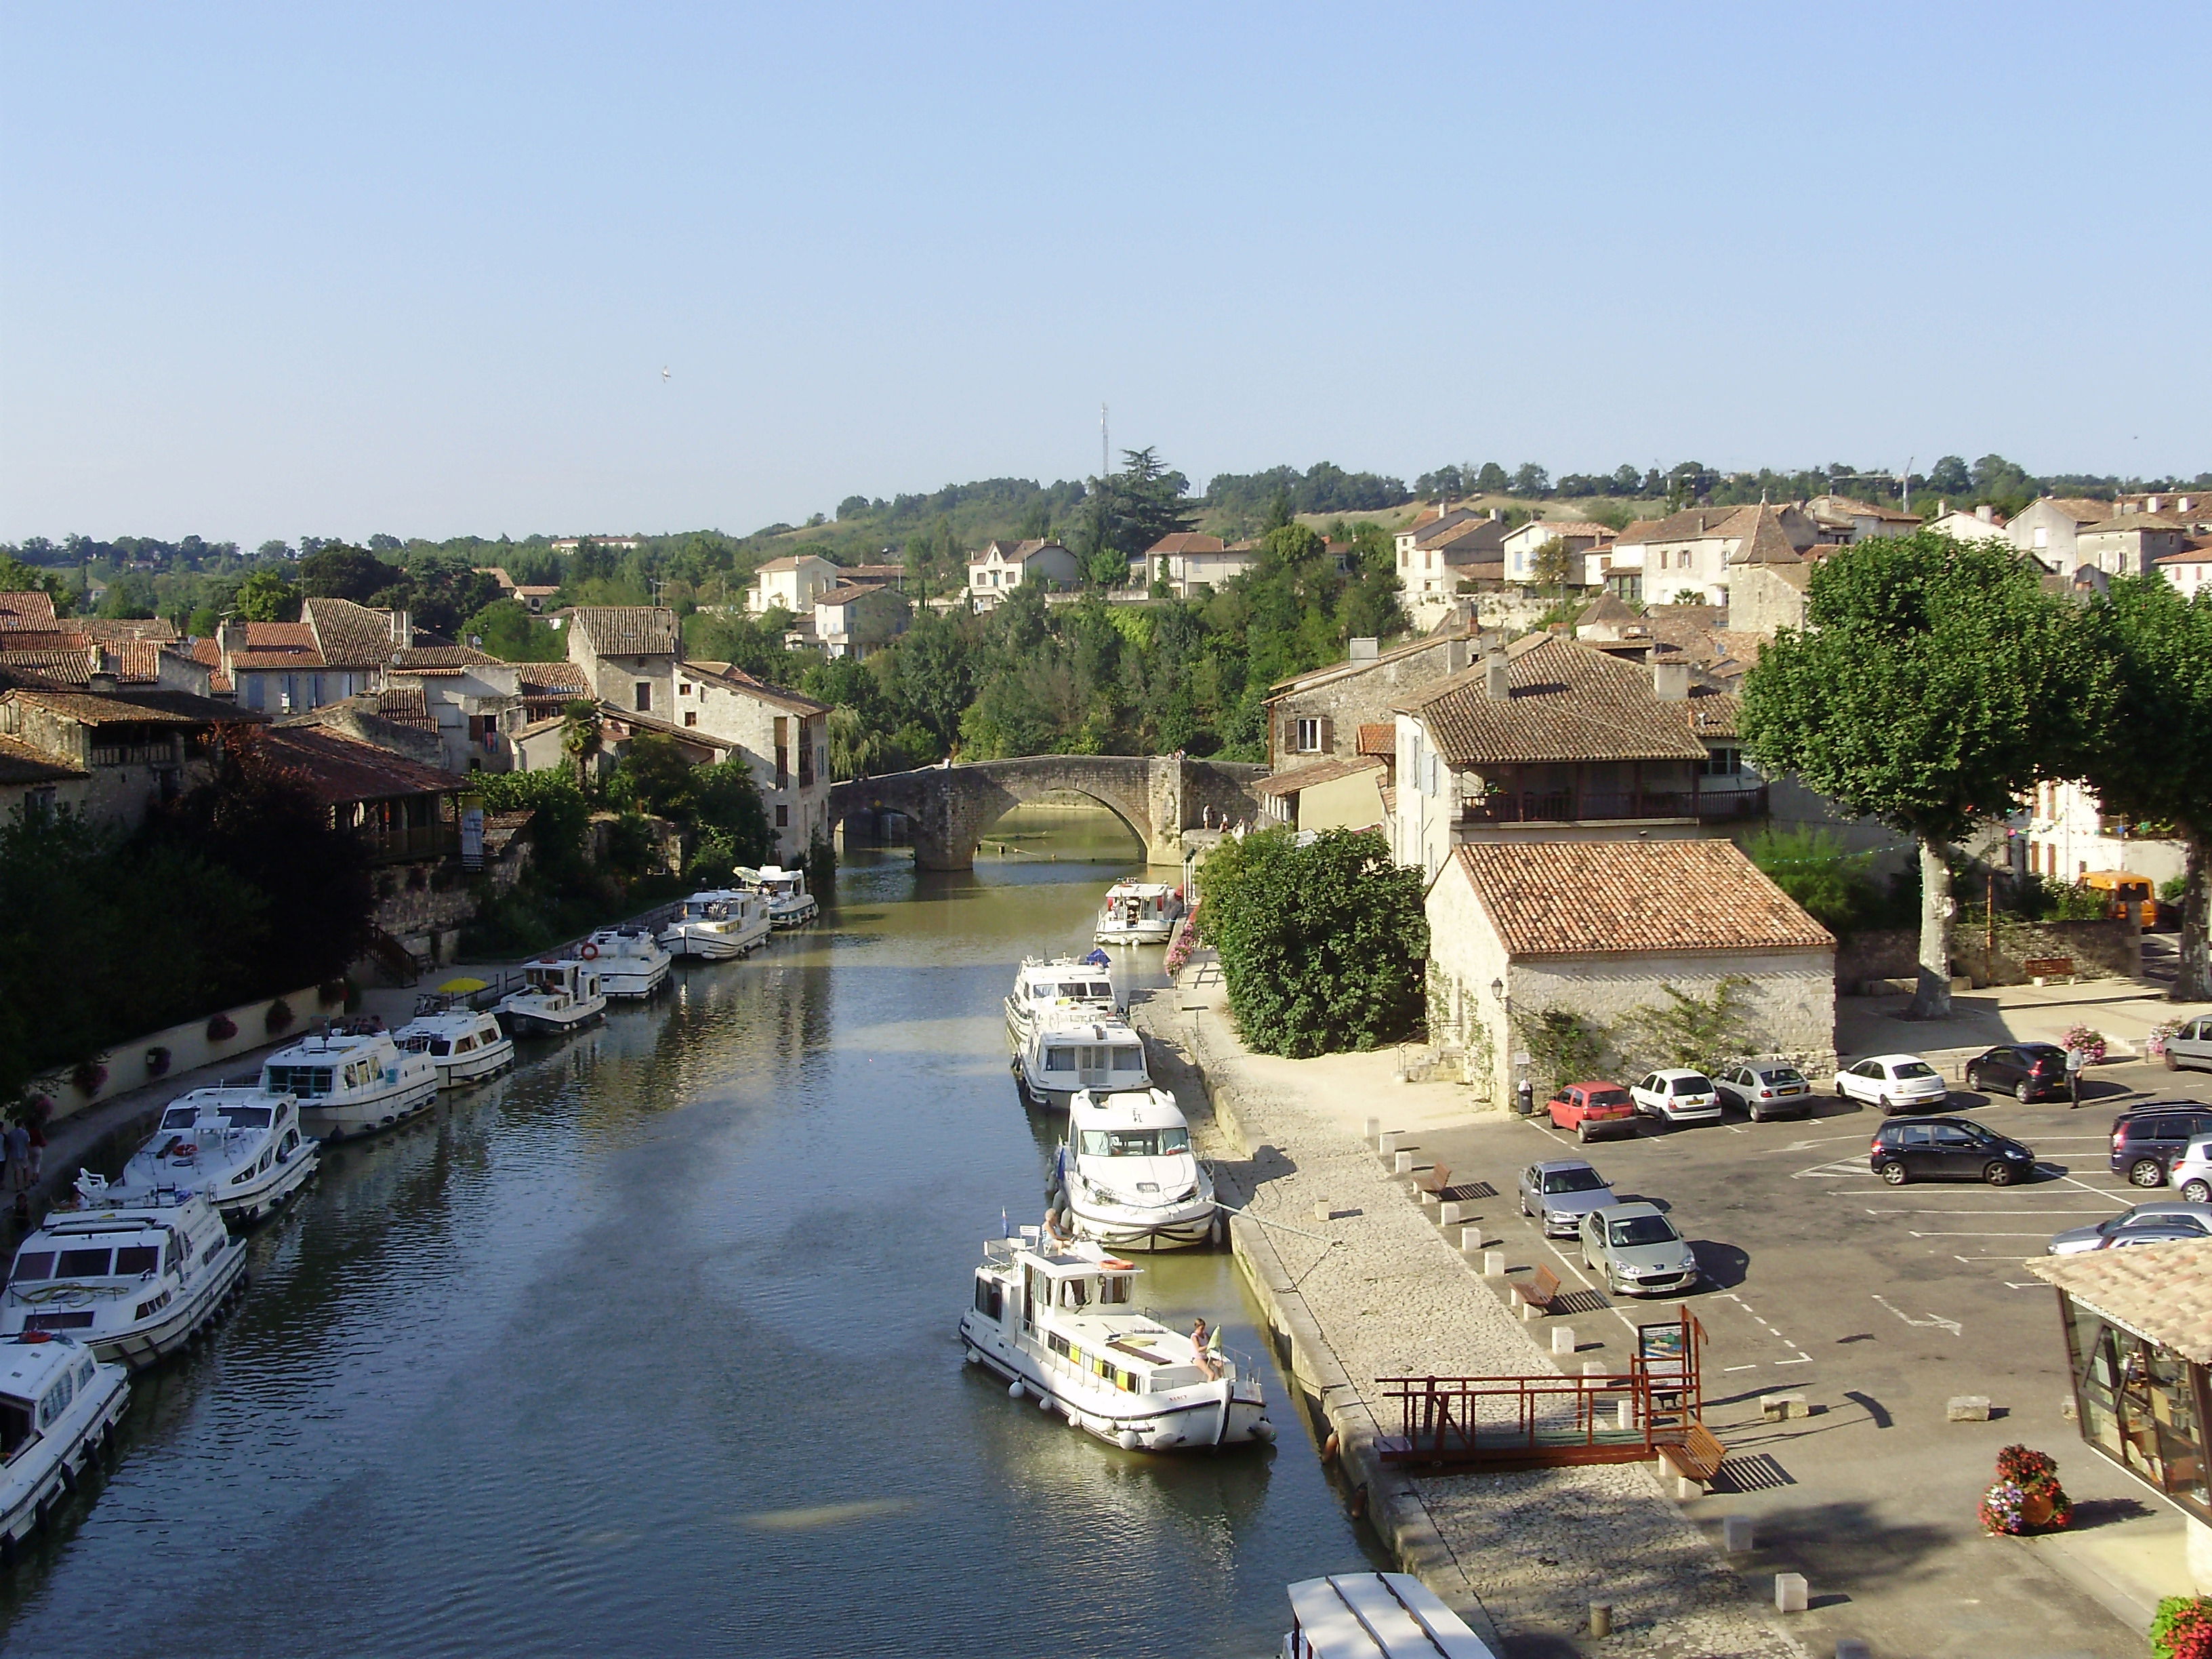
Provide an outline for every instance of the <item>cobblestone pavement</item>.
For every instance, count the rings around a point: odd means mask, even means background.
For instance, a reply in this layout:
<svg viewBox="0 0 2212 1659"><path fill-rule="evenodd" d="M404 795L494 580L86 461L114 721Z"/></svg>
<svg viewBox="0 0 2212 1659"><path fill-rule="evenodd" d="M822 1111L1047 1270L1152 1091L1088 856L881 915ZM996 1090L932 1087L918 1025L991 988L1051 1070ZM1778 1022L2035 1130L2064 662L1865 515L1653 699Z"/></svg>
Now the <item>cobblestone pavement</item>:
<svg viewBox="0 0 2212 1659"><path fill-rule="evenodd" d="M1225 1187L1247 1194L1251 1214L1285 1224L1269 1233L1283 1267L1312 1312L1337 1360L1363 1391L1389 1375L1556 1374L1556 1367L1362 1142L1280 1087L1259 1087L1240 1072L1237 1043L1216 1012L1186 1011L1206 998L1166 991L1136 1010L1139 1024L1176 1054L1160 1056L1171 1079L1176 1058L1195 1061L1242 1127L1249 1157L1218 1118L1212 1120L1212 1152ZM1411 1485L1515 1656L1600 1654L1736 1659L1738 1656L1802 1656L1805 1651L1759 1603L1767 1585L1747 1583L1727 1568L1703 1534L1665 1497L1644 1466L1614 1466L1502 1474L1419 1477ZM1615 1635L1601 1642L1583 1636L1592 1601L1613 1604ZM1194 1124L1207 1133L1207 1120L1194 1079L1176 1079ZM1315 1206L1325 1199L1332 1218L1317 1222Z"/></svg>

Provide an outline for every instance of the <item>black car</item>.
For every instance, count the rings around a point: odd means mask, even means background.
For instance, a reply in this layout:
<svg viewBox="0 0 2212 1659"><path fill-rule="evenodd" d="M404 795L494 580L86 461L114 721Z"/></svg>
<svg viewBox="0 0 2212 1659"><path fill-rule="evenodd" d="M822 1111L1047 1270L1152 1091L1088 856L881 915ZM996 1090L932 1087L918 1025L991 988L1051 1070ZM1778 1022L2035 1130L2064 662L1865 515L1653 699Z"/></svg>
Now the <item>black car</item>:
<svg viewBox="0 0 2212 1659"><path fill-rule="evenodd" d="M2212 1134L2212 1109L2192 1101L2170 1101L2138 1106L2118 1115L2112 1122L2109 1167L2113 1173L2124 1173L2131 1184L2143 1188L2165 1185L2170 1170L2192 1137Z"/></svg>
<svg viewBox="0 0 2212 1659"><path fill-rule="evenodd" d="M2035 1155L2030 1148L1969 1120L1954 1117L1900 1119L1884 1124L1874 1137L1869 1158L1873 1171L1893 1186L1917 1179L1983 1180L1993 1186L2007 1186L2030 1175L2035 1166Z"/></svg>
<svg viewBox="0 0 2212 1659"><path fill-rule="evenodd" d="M1970 1088L1990 1093L2011 1093L2023 1104L2039 1097L2055 1097L2067 1092L2066 1051L2054 1044L2039 1042L1994 1047L1966 1064L1966 1079Z"/></svg>

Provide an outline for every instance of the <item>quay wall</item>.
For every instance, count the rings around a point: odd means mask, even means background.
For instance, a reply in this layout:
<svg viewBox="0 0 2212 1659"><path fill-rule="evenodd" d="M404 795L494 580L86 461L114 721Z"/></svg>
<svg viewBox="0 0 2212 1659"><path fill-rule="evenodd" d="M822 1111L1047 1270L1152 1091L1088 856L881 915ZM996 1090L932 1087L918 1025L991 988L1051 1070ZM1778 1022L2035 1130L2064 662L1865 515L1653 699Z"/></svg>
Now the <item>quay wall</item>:
<svg viewBox="0 0 2212 1659"><path fill-rule="evenodd" d="M46 1094L54 1103L51 1121L62 1121L112 1097L159 1080L228 1060L303 1032L330 1011L322 1001L319 988L312 985L276 998L264 998L211 1012L117 1044L100 1058L108 1074L100 1088L88 1094L76 1086L73 1067L64 1067L34 1080L32 1091ZM235 1029L234 1036L219 1040L209 1037L208 1027L217 1016L226 1016ZM281 1032L270 1030L269 1016L280 1001L293 1015ZM167 1050L166 1062L157 1068L148 1061L155 1048Z"/></svg>

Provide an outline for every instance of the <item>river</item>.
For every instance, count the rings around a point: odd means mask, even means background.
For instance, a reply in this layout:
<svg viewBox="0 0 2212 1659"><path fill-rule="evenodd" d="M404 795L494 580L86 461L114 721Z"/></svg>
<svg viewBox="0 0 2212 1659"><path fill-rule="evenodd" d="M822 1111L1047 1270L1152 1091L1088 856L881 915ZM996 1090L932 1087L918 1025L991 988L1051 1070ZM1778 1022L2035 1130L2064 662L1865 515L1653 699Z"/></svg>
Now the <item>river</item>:
<svg viewBox="0 0 2212 1659"><path fill-rule="evenodd" d="M1291 1579L1377 1565L1332 1493L1225 1253L1153 1258L1141 1288L1159 1311L1225 1318L1230 1345L1265 1358L1280 1443L1255 1452L1146 1460L1071 1431L963 1364L956 1331L981 1242L1009 1214L1035 1221L1057 1124L1024 1113L1008 1079L1000 1001L1024 952L1079 948L1103 884L1138 867L1133 844L1105 814L1045 809L1009 816L992 834L1024 850L959 874L920 874L901 853L855 854L823 923L738 963L680 967L672 993L568 1043L534 1042L514 1073L382 1139L335 1150L316 1190L254 1240L252 1292L213 1341L137 1382L119 1469L0 1582L0 1655L1266 1655L1279 1644ZM1157 948L1119 970L1159 983Z"/></svg>

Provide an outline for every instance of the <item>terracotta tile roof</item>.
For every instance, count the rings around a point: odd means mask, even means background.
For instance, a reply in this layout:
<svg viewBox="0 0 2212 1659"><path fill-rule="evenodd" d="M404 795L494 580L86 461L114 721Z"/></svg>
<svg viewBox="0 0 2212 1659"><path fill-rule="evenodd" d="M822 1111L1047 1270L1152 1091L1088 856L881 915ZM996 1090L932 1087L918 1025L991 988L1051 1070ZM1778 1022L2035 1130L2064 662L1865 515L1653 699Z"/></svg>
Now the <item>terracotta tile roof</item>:
<svg viewBox="0 0 2212 1659"><path fill-rule="evenodd" d="M1012 543L1000 538L994 538L965 562L970 566L988 563L994 553L999 560L1005 562L1025 562L1036 554L1049 548L1060 548L1063 544L1054 540L1034 538Z"/></svg>
<svg viewBox="0 0 2212 1659"><path fill-rule="evenodd" d="M167 621L156 618L117 619L90 617L72 620L70 625L81 629L95 640L106 642L122 641L150 641L172 643L179 638L174 627Z"/></svg>
<svg viewBox="0 0 2212 1659"><path fill-rule="evenodd" d="M1549 537L1589 537L1609 540L1617 533L1609 526L1590 521L1532 520L1518 527L1515 534L1522 530L1540 530Z"/></svg>
<svg viewBox="0 0 2212 1659"><path fill-rule="evenodd" d="M16 653L33 652L88 652L93 642L90 635L65 623L52 629L7 629L0 631L0 650Z"/></svg>
<svg viewBox="0 0 2212 1659"><path fill-rule="evenodd" d="M1224 541L1219 537L1195 532L1178 532L1164 537L1147 550L1146 556L1167 556L1197 552L1220 552L1225 550Z"/></svg>
<svg viewBox="0 0 2212 1659"><path fill-rule="evenodd" d="M1625 623L1632 624L1643 622L1642 613L1630 606L1609 591L1583 609L1577 617L1576 625L1577 630L1584 627Z"/></svg>
<svg viewBox="0 0 2212 1659"><path fill-rule="evenodd" d="M1783 527L1779 515L1772 507L1762 505L1750 510L1752 516L1747 524L1738 526L1742 537L1729 556L1729 565L1802 563L1802 556Z"/></svg>
<svg viewBox="0 0 2212 1659"><path fill-rule="evenodd" d="M98 661L89 646L71 649L15 650L5 647L4 639L0 639L0 668L11 675L32 677L48 684L86 684Z"/></svg>
<svg viewBox="0 0 2212 1659"><path fill-rule="evenodd" d="M373 800L460 789L469 787L465 777L422 763L325 726L296 726L270 730L262 739L272 758L297 772L311 793L327 804Z"/></svg>
<svg viewBox="0 0 2212 1659"><path fill-rule="evenodd" d="M434 732L438 726L428 708L426 694L421 687L387 686L377 692L377 714L382 719L400 725Z"/></svg>
<svg viewBox="0 0 2212 1659"><path fill-rule="evenodd" d="M580 665L565 660L561 662L517 664L519 694L526 698L587 694L591 688L589 678Z"/></svg>
<svg viewBox="0 0 2212 1659"><path fill-rule="evenodd" d="M840 606L852 604L867 595L884 591L879 585L870 583L847 583L817 594L813 603L817 605Z"/></svg>
<svg viewBox="0 0 2212 1659"><path fill-rule="evenodd" d="M2091 498L2067 498L2050 497L2045 499L2051 507L2065 514L2075 520L2077 525L2097 522L2113 516L2112 503Z"/></svg>
<svg viewBox="0 0 2212 1659"><path fill-rule="evenodd" d="M2096 523L2081 526L2078 533L2084 536L2128 532L2140 531L2182 531L2188 527L2182 520L2166 514L2127 513L2116 514Z"/></svg>
<svg viewBox="0 0 2212 1659"><path fill-rule="evenodd" d="M1395 757L1395 725L1390 722L1361 724L1357 730L1357 752L1362 755Z"/></svg>
<svg viewBox="0 0 2212 1659"><path fill-rule="evenodd" d="M1615 547L1638 544L1651 540L1662 520L1639 520L1633 521L1616 537Z"/></svg>
<svg viewBox="0 0 2212 1659"><path fill-rule="evenodd" d="M1400 708L1421 717L1438 752L1452 766L1605 760L1703 759L1707 752L1692 732L1692 709L1712 715L1711 695L1672 702L1656 696L1650 672L1559 635L1528 635L1507 647L1509 697L1497 700L1486 693L1486 666L1481 660L1416 695Z"/></svg>
<svg viewBox="0 0 2212 1659"><path fill-rule="evenodd" d="M189 654L192 659L210 668L211 691L228 692L234 689L229 677L223 672L220 643L215 638L194 639L190 643Z"/></svg>
<svg viewBox="0 0 2212 1659"><path fill-rule="evenodd" d="M1502 521L1490 520L1486 514L1469 508L1458 508L1419 520L1413 526L1397 532L1400 536L1411 535L1413 548L1422 550L1437 545L1474 526L1497 522L1501 535L1504 532Z"/></svg>
<svg viewBox="0 0 2212 1659"><path fill-rule="evenodd" d="M835 564L818 554L809 553L784 556L766 562L757 568L756 574L796 570L803 560L811 560Z"/></svg>
<svg viewBox="0 0 2212 1659"><path fill-rule="evenodd" d="M2212 1240L2175 1241L2035 1259L2024 1263L2032 1273L2138 1334L2198 1364L2212 1364Z"/></svg>
<svg viewBox="0 0 2212 1659"><path fill-rule="evenodd" d="M306 622L286 623L248 621L244 624L246 648L256 651L295 650L312 652L317 648L313 628Z"/></svg>
<svg viewBox="0 0 2212 1659"><path fill-rule="evenodd" d="M830 712L830 706L755 678L724 661L686 660L679 667L695 677L739 691L803 715L825 714Z"/></svg>
<svg viewBox="0 0 2212 1659"><path fill-rule="evenodd" d="M310 598L303 601L302 618L312 629L325 666L336 668L378 668L388 664L393 652L394 614L337 599Z"/></svg>
<svg viewBox="0 0 2212 1659"><path fill-rule="evenodd" d="M210 725L240 719L239 713L228 704L175 690L143 690L127 693L97 693L22 687L4 695L85 725L96 726L118 724Z"/></svg>
<svg viewBox="0 0 2212 1659"><path fill-rule="evenodd" d="M661 606L577 606L574 608L571 625L582 629L593 651L601 656L626 656L673 655L680 647L674 611Z"/></svg>
<svg viewBox="0 0 2212 1659"><path fill-rule="evenodd" d="M0 593L0 630L21 628L51 629L55 626L56 616L52 597L45 592L12 591Z"/></svg>
<svg viewBox="0 0 2212 1659"><path fill-rule="evenodd" d="M485 665L499 665L501 659L475 647L459 644L417 645L393 653L389 666L395 672L404 672L424 670L452 669Z"/></svg>
<svg viewBox="0 0 2212 1659"><path fill-rule="evenodd" d="M1472 637L1474 630L1463 623L1455 626L1448 617L1437 631L1379 653L1375 658L1363 660L1345 659L1278 680L1267 688L1271 693L1309 689L1394 663L1418 651L1432 648L1456 635Z"/></svg>
<svg viewBox="0 0 2212 1659"><path fill-rule="evenodd" d="M665 736L705 748L732 751L742 746L734 740L715 735L702 728L684 726L605 702L599 703L602 728L611 737L618 738L626 732L643 732Z"/></svg>
<svg viewBox="0 0 2212 1659"><path fill-rule="evenodd" d="M860 564L845 568L848 580L866 581L878 585L902 583L906 576L906 567L902 564Z"/></svg>
<svg viewBox="0 0 2212 1659"><path fill-rule="evenodd" d="M1453 862L1468 880L1511 957L1833 947L1835 939L1726 839L1611 842L1478 842L1456 848Z"/></svg>
<svg viewBox="0 0 2212 1659"><path fill-rule="evenodd" d="M0 785L37 785L87 777L90 774L55 758L16 738L0 734Z"/></svg>
<svg viewBox="0 0 2212 1659"><path fill-rule="evenodd" d="M1356 757L1334 757L1263 779L1253 786L1255 793L1265 796L1285 796L1358 774L1380 772L1384 763L1377 757L1364 756Z"/></svg>

